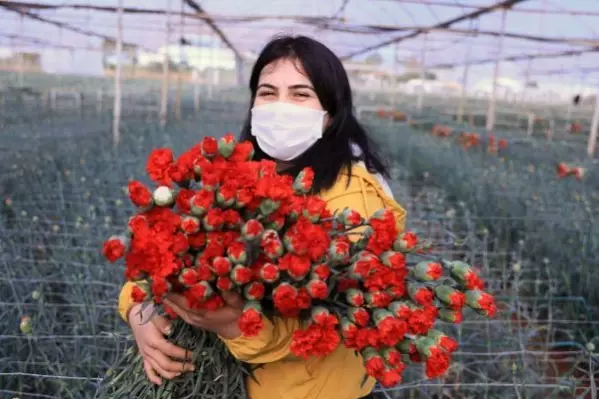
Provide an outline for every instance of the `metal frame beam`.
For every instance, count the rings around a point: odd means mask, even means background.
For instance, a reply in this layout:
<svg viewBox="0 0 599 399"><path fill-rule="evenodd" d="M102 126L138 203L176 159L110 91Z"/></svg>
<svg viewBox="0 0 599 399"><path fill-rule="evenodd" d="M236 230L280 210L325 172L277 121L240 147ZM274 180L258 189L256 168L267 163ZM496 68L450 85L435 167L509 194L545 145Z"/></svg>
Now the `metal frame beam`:
<svg viewBox="0 0 599 399"><path fill-rule="evenodd" d="M215 33L229 48L234 53L236 57L242 59L244 58L240 52L232 43L223 32L210 17L206 17L205 20L206 23ZM203 15L206 15L206 13L201 5L197 1L193 0L183 0L186 4L196 12Z"/></svg>
<svg viewBox="0 0 599 399"><path fill-rule="evenodd" d="M345 55L340 59L346 60L392 44L416 37L426 32L430 29L438 29L447 28L454 24L471 19L474 19L494 11L512 7L527 0L504 0L484 8L479 9L459 16L446 21L435 24L430 27L416 30L406 35L396 37L365 48L359 51Z"/></svg>
<svg viewBox="0 0 599 399"><path fill-rule="evenodd" d="M529 54L509 56L503 58L503 61L522 61L534 59L565 57L575 56L588 53L599 52L599 46L581 50L569 50L561 52L557 52L533 54ZM463 63L459 62L455 63L437 64L429 67L429 68L440 69L450 69L464 65ZM495 58L488 58L490 59L476 60L471 60L468 65L480 65L495 62Z"/></svg>

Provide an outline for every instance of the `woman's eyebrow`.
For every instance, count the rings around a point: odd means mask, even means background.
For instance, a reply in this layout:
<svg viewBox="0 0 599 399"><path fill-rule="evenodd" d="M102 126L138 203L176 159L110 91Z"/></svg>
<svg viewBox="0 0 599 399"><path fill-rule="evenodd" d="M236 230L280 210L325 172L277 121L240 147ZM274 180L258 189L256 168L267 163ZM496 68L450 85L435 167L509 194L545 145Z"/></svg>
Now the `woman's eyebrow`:
<svg viewBox="0 0 599 399"><path fill-rule="evenodd" d="M304 84L296 84L298 85L293 85L288 87L288 89L292 90L299 89L308 89L315 92L315 90L312 86Z"/></svg>
<svg viewBox="0 0 599 399"><path fill-rule="evenodd" d="M258 84L258 89L262 87L268 88L273 90L277 90L277 86L276 88L274 85L267 83L263 83L259 85Z"/></svg>

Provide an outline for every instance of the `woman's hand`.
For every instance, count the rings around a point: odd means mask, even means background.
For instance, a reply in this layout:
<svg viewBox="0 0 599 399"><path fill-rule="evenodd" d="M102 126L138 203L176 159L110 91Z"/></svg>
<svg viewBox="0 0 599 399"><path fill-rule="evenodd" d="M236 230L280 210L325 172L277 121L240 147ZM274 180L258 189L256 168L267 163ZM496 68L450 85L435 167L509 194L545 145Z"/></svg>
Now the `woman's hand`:
<svg viewBox="0 0 599 399"><path fill-rule="evenodd" d="M141 308L141 304L136 304L129 312L128 320L137 344L139 351L143 358L145 371L150 381L158 385L162 382L161 377L168 379L172 379L180 375L182 372L193 371L194 367L191 363L191 353L185 349L174 345L165 338L165 335L169 335L171 327L169 321L164 317L157 315L152 316L153 309L152 305L146 307L142 312L140 319L139 314Z"/></svg>
<svg viewBox="0 0 599 399"><path fill-rule="evenodd" d="M223 300L225 301L225 306L214 311L190 309L187 304L186 300L183 296L175 294L170 294L165 298L164 303L170 306L185 322L196 327L211 331L226 339L233 339L238 337L242 334L237 325L238 320L242 313L243 305L243 300L237 293L222 293Z"/></svg>

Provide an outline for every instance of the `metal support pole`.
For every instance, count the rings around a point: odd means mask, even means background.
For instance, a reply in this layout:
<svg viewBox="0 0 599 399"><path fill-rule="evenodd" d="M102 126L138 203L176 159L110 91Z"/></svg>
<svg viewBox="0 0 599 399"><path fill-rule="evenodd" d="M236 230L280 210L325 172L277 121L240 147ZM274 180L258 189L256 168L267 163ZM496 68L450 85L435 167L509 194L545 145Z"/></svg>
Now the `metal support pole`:
<svg viewBox="0 0 599 399"><path fill-rule="evenodd" d="M123 38L123 4L124 0L119 0L118 4L117 21L116 50L116 60L114 81L115 85L115 89L113 113L113 144L116 148L120 141L120 130L121 108L121 84L122 62Z"/></svg>
<svg viewBox="0 0 599 399"><path fill-rule="evenodd" d="M497 86L497 82L499 75L499 69L501 60L503 57L503 51L502 51L505 28L506 17L507 13L507 9L502 9L501 21L500 34L498 44L498 51L494 69L492 91L491 96L489 100L489 104L487 116L487 120L486 127L487 131L491 131L494 129L496 116L496 108Z"/></svg>
<svg viewBox="0 0 599 399"><path fill-rule="evenodd" d="M587 150L589 157L593 158L596 148L598 135L599 125L599 90L597 90L595 107L593 115L588 143Z"/></svg>
<svg viewBox="0 0 599 399"><path fill-rule="evenodd" d="M399 44L395 42L394 47L393 55L392 74L392 82L391 86L392 90L391 103L392 111L395 111L397 107L398 81L397 82L398 68L398 50Z"/></svg>
<svg viewBox="0 0 599 399"><path fill-rule="evenodd" d="M467 90L468 82L468 78L470 66L471 50L472 46L467 45L464 69L462 79L462 85L459 102L457 114L457 119L456 117L458 123L462 123L463 119L465 103L465 99ZM472 26L469 27L472 29ZM478 23L477 28L478 30Z"/></svg>
<svg viewBox="0 0 599 399"><path fill-rule="evenodd" d="M185 2L181 1L180 27L179 53L179 61L177 77L177 83L175 111L175 118L180 121L182 117L182 106L181 102L182 90L182 84L183 62L183 46L182 41L184 37L184 25L185 21L184 16L184 6Z"/></svg>
<svg viewBox="0 0 599 399"><path fill-rule="evenodd" d="M19 55L18 78L19 87L24 87L24 67L25 69L24 60L24 50L23 46L20 46ZM21 38L24 37L25 30L24 29L24 16L21 12L19 15L19 26L20 34ZM23 43L25 42L21 42L21 44Z"/></svg>
<svg viewBox="0 0 599 399"><path fill-rule="evenodd" d="M166 125L168 117L169 84L169 68L170 70L169 61L170 63L169 51L171 23L170 21L171 13L171 0L168 0L166 14L166 32L163 63L163 75L161 91L160 116L160 124L163 129Z"/></svg>
<svg viewBox="0 0 599 399"><path fill-rule="evenodd" d="M420 72L421 88L418 93L417 102L417 107L419 111L422 110L424 93L425 88L426 70L425 63L426 65L426 52L427 40L428 32L422 35L421 55L420 66Z"/></svg>

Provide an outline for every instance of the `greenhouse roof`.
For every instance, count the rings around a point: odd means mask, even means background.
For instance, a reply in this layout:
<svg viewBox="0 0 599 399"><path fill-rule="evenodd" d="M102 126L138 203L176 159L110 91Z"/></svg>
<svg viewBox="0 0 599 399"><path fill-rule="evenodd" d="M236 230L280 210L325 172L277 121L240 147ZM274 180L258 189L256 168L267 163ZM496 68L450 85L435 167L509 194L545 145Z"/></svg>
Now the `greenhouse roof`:
<svg viewBox="0 0 599 399"><path fill-rule="evenodd" d="M282 0L124 0L123 37L127 49L140 49L158 52L168 44L198 40L208 47L226 46L244 59L256 55L270 38L280 33L303 34L318 38L345 60L360 61L378 59L384 68L399 67L424 61L427 69L445 70L453 78L460 75L463 65L468 63L478 70L477 74L489 76L498 55L503 59L502 74L514 77L558 77L574 82L587 79L599 70L599 36L599 2L588 0L565 2L546 0L319 0L286 1ZM0 1L0 20L3 27L0 37L0 50L58 52L68 50L74 57L76 66L83 74L92 53L100 59L106 42L116 37L118 0L45 0L41 1ZM503 5L507 5L503 40L501 40ZM171 30L167 39L167 20Z"/></svg>

